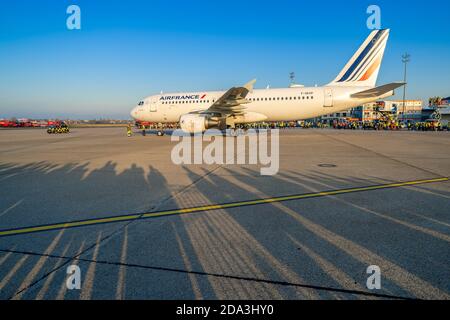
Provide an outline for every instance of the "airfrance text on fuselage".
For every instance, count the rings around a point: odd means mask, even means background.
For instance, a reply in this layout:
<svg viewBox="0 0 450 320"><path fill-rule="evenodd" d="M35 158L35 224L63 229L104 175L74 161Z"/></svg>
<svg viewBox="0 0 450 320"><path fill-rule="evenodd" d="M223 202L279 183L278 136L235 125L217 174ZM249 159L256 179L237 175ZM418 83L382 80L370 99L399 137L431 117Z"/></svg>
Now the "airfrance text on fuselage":
<svg viewBox="0 0 450 320"><path fill-rule="evenodd" d="M187 99L196 100L203 99L206 95L206 94L200 97L200 95L179 95L167 96L163 96L159 99L162 100L183 100Z"/></svg>

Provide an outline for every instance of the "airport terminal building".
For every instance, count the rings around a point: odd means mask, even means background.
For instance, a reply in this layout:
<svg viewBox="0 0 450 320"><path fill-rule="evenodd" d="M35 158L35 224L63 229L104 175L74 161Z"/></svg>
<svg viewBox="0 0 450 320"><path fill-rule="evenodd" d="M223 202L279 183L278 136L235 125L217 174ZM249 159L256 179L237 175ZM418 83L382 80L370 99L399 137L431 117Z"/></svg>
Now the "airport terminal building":
<svg viewBox="0 0 450 320"><path fill-rule="evenodd" d="M381 120L383 112L385 115L386 113L394 115L398 120L408 122L408 121L413 122L422 121L423 100L405 100L405 107L403 107L403 100L386 100L384 101L380 101L369 103L347 110L323 116L319 119L326 122L339 121L361 121L365 122Z"/></svg>

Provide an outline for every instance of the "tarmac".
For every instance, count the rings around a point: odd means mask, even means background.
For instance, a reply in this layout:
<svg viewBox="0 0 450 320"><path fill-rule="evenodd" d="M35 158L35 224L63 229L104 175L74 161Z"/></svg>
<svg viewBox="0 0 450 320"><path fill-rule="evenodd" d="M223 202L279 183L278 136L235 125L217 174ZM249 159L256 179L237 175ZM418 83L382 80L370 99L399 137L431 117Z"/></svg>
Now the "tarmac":
<svg viewBox="0 0 450 320"><path fill-rule="evenodd" d="M171 152L175 144L169 135L159 137L152 133L127 137L125 128L85 128L71 130L70 134L49 135L43 130L0 130L0 299L412 299L450 299L450 132L367 131L320 129L286 129L280 131L280 167L277 175L261 176L260 165L236 165L208 164L177 165L171 161ZM68 266L79 266L81 289L69 289L66 284L69 277ZM368 266L378 266L380 271L380 289L368 288Z"/></svg>

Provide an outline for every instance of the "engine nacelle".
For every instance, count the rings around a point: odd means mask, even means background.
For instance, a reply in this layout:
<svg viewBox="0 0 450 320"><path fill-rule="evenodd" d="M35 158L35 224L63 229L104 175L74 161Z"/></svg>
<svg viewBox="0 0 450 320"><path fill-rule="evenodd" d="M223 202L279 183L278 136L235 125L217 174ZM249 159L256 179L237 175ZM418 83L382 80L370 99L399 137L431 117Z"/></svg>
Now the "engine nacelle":
<svg viewBox="0 0 450 320"><path fill-rule="evenodd" d="M193 134L198 133L202 133L210 128L218 127L220 121L209 118L211 117L207 114L185 114L180 117L180 126L183 131Z"/></svg>

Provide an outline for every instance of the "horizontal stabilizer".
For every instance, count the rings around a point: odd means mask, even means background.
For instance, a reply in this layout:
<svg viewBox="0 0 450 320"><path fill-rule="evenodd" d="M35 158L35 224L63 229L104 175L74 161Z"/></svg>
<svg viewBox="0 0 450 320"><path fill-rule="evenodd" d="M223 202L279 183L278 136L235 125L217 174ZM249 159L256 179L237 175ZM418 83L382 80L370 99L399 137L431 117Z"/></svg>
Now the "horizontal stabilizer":
<svg viewBox="0 0 450 320"><path fill-rule="evenodd" d="M401 82L396 82L392 83L380 86L367 90L356 93L351 95L351 98L357 98L361 99L368 98L372 98L381 96L402 86L406 84L407 83Z"/></svg>

